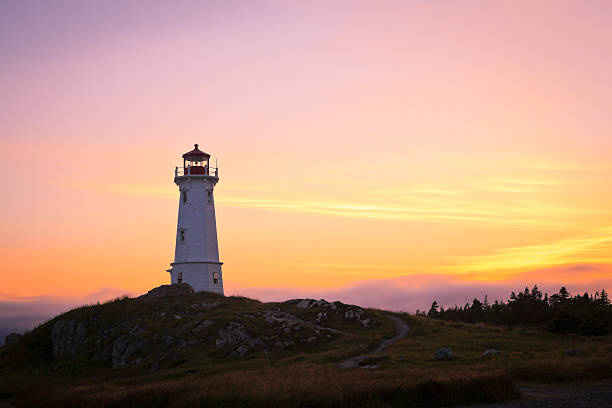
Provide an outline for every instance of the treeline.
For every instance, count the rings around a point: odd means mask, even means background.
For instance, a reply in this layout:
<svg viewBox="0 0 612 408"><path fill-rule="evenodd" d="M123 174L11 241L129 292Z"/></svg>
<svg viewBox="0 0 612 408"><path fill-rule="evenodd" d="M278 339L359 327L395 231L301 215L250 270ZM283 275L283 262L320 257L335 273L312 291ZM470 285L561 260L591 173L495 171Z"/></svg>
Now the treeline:
<svg viewBox="0 0 612 408"><path fill-rule="evenodd" d="M417 314L443 320L475 323L480 322L503 325L532 324L546 325L553 332L563 334L602 335L612 332L612 308L606 290L589 295L588 293L572 296L564 286L557 293L550 296L541 292L536 285L530 291L527 287L521 292L517 293L513 292L507 302L496 300L491 304L488 300L486 294L482 301L475 298L470 306L469 302L462 307L456 306L445 309L439 307L436 301L432 303L431 307L427 313L417 311Z"/></svg>

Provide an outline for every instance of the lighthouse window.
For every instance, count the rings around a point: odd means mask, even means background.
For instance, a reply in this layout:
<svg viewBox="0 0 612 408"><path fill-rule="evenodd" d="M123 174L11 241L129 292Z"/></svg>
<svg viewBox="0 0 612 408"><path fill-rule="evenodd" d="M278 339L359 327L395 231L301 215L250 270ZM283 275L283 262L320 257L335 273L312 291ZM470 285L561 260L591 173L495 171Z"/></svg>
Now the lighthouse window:
<svg viewBox="0 0 612 408"><path fill-rule="evenodd" d="M212 203L212 191L208 190L207 191L207 199L208 203Z"/></svg>
<svg viewBox="0 0 612 408"><path fill-rule="evenodd" d="M187 201L187 192L188 191L184 190L182 192L182 200L185 204Z"/></svg>
<svg viewBox="0 0 612 408"><path fill-rule="evenodd" d="M185 241L185 232L184 230L180 230L179 233L180 237L180 241L183 242Z"/></svg>
<svg viewBox="0 0 612 408"><path fill-rule="evenodd" d="M213 280L214 284L218 284L218 282L219 274L217 273L213 273Z"/></svg>

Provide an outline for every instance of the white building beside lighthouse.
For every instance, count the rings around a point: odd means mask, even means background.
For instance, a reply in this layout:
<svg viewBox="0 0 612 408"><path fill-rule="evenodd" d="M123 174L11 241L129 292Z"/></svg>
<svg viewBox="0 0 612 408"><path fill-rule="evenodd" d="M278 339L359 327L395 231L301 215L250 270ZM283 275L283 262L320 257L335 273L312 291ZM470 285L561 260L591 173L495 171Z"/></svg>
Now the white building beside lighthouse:
<svg viewBox="0 0 612 408"><path fill-rule="evenodd" d="M178 185L180 194L174 263L171 263L172 268L168 270L172 284L179 283L186 283L192 286L195 291L205 291L223 294L223 286L221 266L219 259L214 200L214 187L218 181L218 168L210 168L210 155L200 150L195 143L195 149L183 155L183 167L176 167L174 181Z"/></svg>

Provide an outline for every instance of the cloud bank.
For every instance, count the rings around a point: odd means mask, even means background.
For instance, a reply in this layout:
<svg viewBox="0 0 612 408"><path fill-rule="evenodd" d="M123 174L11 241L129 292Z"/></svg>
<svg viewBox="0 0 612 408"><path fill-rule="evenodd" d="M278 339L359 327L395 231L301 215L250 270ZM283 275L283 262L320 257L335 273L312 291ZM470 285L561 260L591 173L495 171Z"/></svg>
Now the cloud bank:
<svg viewBox="0 0 612 408"><path fill-rule="evenodd" d="M65 312L79 306L99 302L103 302L122 295L131 295L130 291L110 288L105 288L89 294L77 296L56 296L52 295L25 297L18 297L2 294L0 294L0 345L4 344L6 335L12 332L22 333L44 322L57 315Z"/></svg>
<svg viewBox="0 0 612 408"><path fill-rule="evenodd" d="M324 289L320 288L239 287L226 284L226 295L242 295L265 301L283 301L294 298L323 298L368 307L411 312L428 309L434 299L443 307L469 304L476 297L482 299L486 294L491 302L496 299L507 300L510 292L523 290L526 286L530 288L536 285L544 292L551 294L557 292L563 285L573 294L612 289L612 278L609 265L577 264L531 271L508 279L493 281L476 281L471 276L452 274L413 274L394 278L366 280L342 287ZM0 344L4 343L5 335L11 332L23 332L57 315L80 305L101 302L123 295L138 295L126 290L108 288L82 296L60 296L14 297L0 294Z"/></svg>
<svg viewBox="0 0 612 408"><path fill-rule="evenodd" d="M328 300L339 300L346 303L391 310L412 312L429 308L434 299L443 307L458 305L462 306L476 297L482 299L486 294L491 302L496 299L507 300L511 292L523 290L526 286L530 288L536 285L544 292L551 294L558 292L561 286L565 286L572 294L599 291L603 288L607 290L612 287L612 277L609 273L609 265L572 265L564 267L543 269L522 274L512 278L498 281L476 281L465 276L448 274L415 274L394 278L363 281L343 287L330 289L310 288L228 288L225 294L237 294L255 298L265 301L281 301L293 298L324 298ZM584 273L584 279L576 281L576 273Z"/></svg>

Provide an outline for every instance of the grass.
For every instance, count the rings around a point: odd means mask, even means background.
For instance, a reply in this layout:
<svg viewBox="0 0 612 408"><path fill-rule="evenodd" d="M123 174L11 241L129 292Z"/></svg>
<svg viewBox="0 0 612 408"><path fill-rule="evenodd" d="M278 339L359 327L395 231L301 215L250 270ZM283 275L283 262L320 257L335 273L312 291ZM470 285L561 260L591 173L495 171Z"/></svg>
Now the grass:
<svg viewBox="0 0 612 408"><path fill-rule="evenodd" d="M22 341L13 347L0 349L0 399L8 399L17 407L40 406L40 400L48 407L208 407L349 407L436 406L500 401L517 397L516 384L603 381L612 379L612 336L590 337L556 335L537 327L500 327L433 320L418 316L393 314L408 321L411 330L407 337L392 344L381 353L367 358L361 365L377 365L375 370L341 370L336 362L367 352L383 339L394 336L395 324L384 316L391 312L369 309L367 313L377 321L375 327L366 329L358 322L344 319L344 313L331 313L323 324L336 330L329 338L323 336L313 345L298 340L314 333L309 327L289 334L260 317L264 310L284 310L306 321L314 321L320 309L298 309L295 303L263 303L247 298L198 293L186 296L151 299L117 299L102 305L89 305L68 312L24 335ZM125 334L138 324L149 343L149 354L154 354L160 348L158 337L188 327L183 335L187 341L193 337L189 329L203 320L212 320L214 324L199 334L199 343L184 347L172 346L170 350L176 358L153 373L147 372L153 358L145 353L146 364L115 369L90 359L86 351L71 360L53 358L50 340L51 327L58 318L85 321L89 333L99 333L111 327L107 342ZM265 351L259 347L241 359L221 354L215 348L216 332L230 322L239 322L256 336L284 336L296 341L297 349ZM457 357L448 361L434 361L434 351L442 347L451 347ZM217 307L203 311L190 306L198 302L223 302ZM483 351L493 348L500 352L496 357L484 357ZM96 345L94 335L84 349L90 350ZM579 349L578 355L568 356L567 349Z"/></svg>
<svg viewBox="0 0 612 408"><path fill-rule="evenodd" d="M412 370L368 372L363 370L341 371L335 367L316 367L309 365L295 365L290 372L281 367L270 367L257 370L236 371L198 378L191 377L143 384L127 384L119 382L105 382L100 384L78 385L65 388L60 392L47 389L46 393L35 396L25 394L13 402L22 406L33 406L43 397L47 407L172 407L362 407L399 407L411 403L418 406L439 406L457 403L486 402L517 397L517 391L507 375L497 372L480 375L464 372L441 375L431 371Z"/></svg>
<svg viewBox="0 0 612 408"><path fill-rule="evenodd" d="M479 366L483 364L499 369L542 363L548 361L562 365L566 364L571 365L591 364L591 360L601 361L604 365L612 359L612 336L596 337L586 337L574 335L557 335L537 327L503 327L442 321L410 316L409 321L411 328L410 335L390 346L386 351L394 367L464 367ZM442 347L451 347L457 357L450 361L434 361L433 351ZM494 357L484 357L483 352L487 349L495 349L500 353ZM580 356L569 356L566 351L570 349L580 350ZM586 375L576 372L577 380Z"/></svg>

